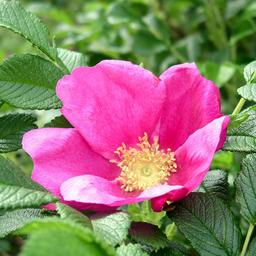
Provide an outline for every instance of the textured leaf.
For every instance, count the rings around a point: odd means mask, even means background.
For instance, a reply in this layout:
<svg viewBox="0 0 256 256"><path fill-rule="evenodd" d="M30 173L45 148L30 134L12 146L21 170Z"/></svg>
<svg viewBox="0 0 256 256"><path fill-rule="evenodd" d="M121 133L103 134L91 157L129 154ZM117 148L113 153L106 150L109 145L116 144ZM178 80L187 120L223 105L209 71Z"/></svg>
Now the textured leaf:
<svg viewBox="0 0 256 256"><path fill-rule="evenodd" d="M26 54L27 55L16 55L4 62L0 67L0 98L10 104L16 107L26 109L49 109L61 107L61 104L55 93L56 82L64 75L58 68L48 61L38 56Z"/></svg>
<svg viewBox="0 0 256 256"><path fill-rule="evenodd" d="M159 251L155 252L152 253L151 256L188 256L192 255L185 247L180 244L179 244L175 242L171 242L170 240L169 245L167 248L161 249Z"/></svg>
<svg viewBox="0 0 256 256"><path fill-rule="evenodd" d="M65 128L72 128L72 125L66 120L64 116L60 116L56 117L48 123L44 125L46 126L44 127L50 127Z"/></svg>
<svg viewBox="0 0 256 256"><path fill-rule="evenodd" d="M88 58L86 58L86 56L81 53L76 52L60 48L58 48L58 56L59 58L67 68L70 73L75 67L83 66L87 66Z"/></svg>
<svg viewBox="0 0 256 256"><path fill-rule="evenodd" d="M9 161L4 158L5 157L0 156L0 209L7 209L24 208L41 206L41 205L56 201L57 199L47 192L42 188L38 185L33 182L27 177L25 175L20 169L15 166Z"/></svg>
<svg viewBox="0 0 256 256"><path fill-rule="evenodd" d="M237 192L236 197L237 201L241 204L241 214L251 223L256 224L256 169L256 154L250 154L252 155L247 155L245 159L243 159L242 164L242 169L239 175L236 180L236 190Z"/></svg>
<svg viewBox="0 0 256 256"><path fill-rule="evenodd" d="M0 26L4 27L13 31L14 32L19 34L25 38L47 55L52 59L56 59L56 49L51 47L48 30L44 24L40 20L40 19L31 13L26 11L20 4L18 1L11 0L11 1L0 0Z"/></svg>
<svg viewBox="0 0 256 256"><path fill-rule="evenodd" d="M42 256L49 255L60 256L64 255L89 256L115 256L114 250L110 247L102 240L97 237L90 229L86 229L79 225L73 222L57 219L59 218L44 218L46 219L37 220L27 224L18 232L21 234L31 234L28 240L23 248L21 255L26 256Z"/></svg>
<svg viewBox="0 0 256 256"><path fill-rule="evenodd" d="M11 114L1 117L0 118L0 153L3 153L17 150L21 148L21 141L22 137L25 132L34 128L37 126L33 123L37 120L35 118L29 115L23 114Z"/></svg>
<svg viewBox="0 0 256 256"><path fill-rule="evenodd" d="M248 250L246 254L246 256L255 256L256 248L256 236L250 243Z"/></svg>
<svg viewBox="0 0 256 256"><path fill-rule="evenodd" d="M17 186L13 186L7 185L0 183L0 209L16 209L21 208L38 207L42 205L48 204L48 203L57 201L57 198L46 192L33 190Z"/></svg>
<svg viewBox="0 0 256 256"><path fill-rule="evenodd" d="M117 253L117 256L149 256L141 247L141 245L137 244L132 244L130 243L126 245L122 244L119 248L118 246L116 253Z"/></svg>
<svg viewBox="0 0 256 256"><path fill-rule="evenodd" d="M95 233L105 239L107 243L108 243L113 246L115 246L120 243L126 238L128 234L128 230L130 226L130 222L128 214L123 212L116 212L118 213L114 213L107 215L96 214L91 218L93 228Z"/></svg>
<svg viewBox="0 0 256 256"><path fill-rule="evenodd" d="M229 127L228 132L228 136L225 144L224 145L223 149L231 151L246 152L256 152L256 106L253 106L243 111L238 115L234 118L236 119L231 121L237 123L235 126L233 126ZM239 120L238 124L236 120Z"/></svg>
<svg viewBox="0 0 256 256"><path fill-rule="evenodd" d="M256 138L248 136L228 136L223 148L225 150L238 152L255 153L256 151Z"/></svg>
<svg viewBox="0 0 256 256"><path fill-rule="evenodd" d="M232 214L222 200L216 197L208 195L204 193L193 193L188 197L176 206L176 210L172 214L172 218L178 228L191 243L194 249L197 250L200 255L208 256L232 256L239 255L241 243L241 235L237 225Z"/></svg>
<svg viewBox="0 0 256 256"><path fill-rule="evenodd" d="M0 214L0 237L3 237L16 230L20 228L28 222L37 218L42 218L43 216L40 209L18 209L20 210L16 210L7 212Z"/></svg>
<svg viewBox="0 0 256 256"><path fill-rule="evenodd" d="M60 215L61 218L64 219L70 220L80 224L91 229L92 229L92 225L90 220L87 216L76 210L66 205L59 203L56 204L57 208L57 211Z"/></svg>
<svg viewBox="0 0 256 256"><path fill-rule="evenodd" d="M245 99L250 101L254 101L255 103L256 99L256 84L249 84L241 87L237 90L238 94L244 98Z"/></svg>
<svg viewBox="0 0 256 256"><path fill-rule="evenodd" d="M42 187L35 183L28 177L23 173L23 171L16 166L10 161L6 159L2 156L0 156L0 184L3 184L13 186L18 186L30 189L45 191Z"/></svg>
<svg viewBox="0 0 256 256"><path fill-rule="evenodd" d="M235 127L229 127L228 132L229 135L246 136L256 137L256 107L255 105L246 109L236 116L235 120L232 120L233 122L237 120L240 120L240 123Z"/></svg>
<svg viewBox="0 0 256 256"><path fill-rule="evenodd" d="M130 229L129 233L132 238L137 242L151 247L155 250L159 250L161 248L167 247L169 243L169 242L165 234L156 226L148 223L142 222L133 222Z"/></svg>
<svg viewBox="0 0 256 256"><path fill-rule="evenodd" d="M199 192L204 192L210 194L216 195L218 197L223 199L227 199L228 193L228 176L226 172L221 170L213 170L208 172L198 191Z"/></svg>
<svg viewBox="0 0 256 256"><path fill-rule="evenodd" d="M244 77L247 83L249 83L254 79L256 68L256 61L254 61L245 66L244 71Z"/></svg>

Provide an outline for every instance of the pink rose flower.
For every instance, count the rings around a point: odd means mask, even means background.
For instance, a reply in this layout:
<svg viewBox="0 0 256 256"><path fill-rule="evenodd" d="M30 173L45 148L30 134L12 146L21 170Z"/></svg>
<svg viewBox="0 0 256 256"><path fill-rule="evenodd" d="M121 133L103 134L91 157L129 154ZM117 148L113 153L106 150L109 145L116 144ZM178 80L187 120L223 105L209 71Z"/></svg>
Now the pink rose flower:
<svg viewBox="0 0 256 256"><path fill-rule="evenodd" d="M91 67L80 67L75 69L71 75L64 76L57 84L57 94L63 104L61 112L75 128L45 128L32 130L25 134L23 140L23 148L32 158L34 162L34 169L31 177L52 193L60 197L65 203L82 210L88 209L102 211L118 207L127 204L148 200L152 200L152 206L155 211L160 211L167 201L173 202L182 199L199 186L210 167L215 152L222 147L226 137L226 131L229 120L227 116L222 115L220 105L220 96L218 88L211 82L202 77L194 64L185 64L173 66L164 72L159 78L143 68L126 61L108 60Z"/></svg>

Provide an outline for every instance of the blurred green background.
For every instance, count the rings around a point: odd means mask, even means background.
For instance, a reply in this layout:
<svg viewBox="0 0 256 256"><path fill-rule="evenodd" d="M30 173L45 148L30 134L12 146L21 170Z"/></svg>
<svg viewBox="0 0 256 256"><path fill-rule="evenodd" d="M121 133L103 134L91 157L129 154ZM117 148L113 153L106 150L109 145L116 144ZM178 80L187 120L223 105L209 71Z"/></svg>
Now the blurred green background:
<svg viewBox="0 0 256 256"><path fill-rule="evenodd" d="M57 46L83 52L87 57L88 65L93 65L103 59L120 59L129 60L138 64L143 63L144 67L159 74L171 65L184 62L195 62L206 77L214 81L221 88L223 100L223 109L224 113L230 113L237 102L236 89L244 83L242 77L242 69L244 65L255 59L256 53L256 2L252 0L112 0L74 0L70 1L66 0L45 1L39 0L21 0L23 6L40 17L48 26L55 38ZM25 40L6 30L0 29L0 61L13 54L31 52L35 51Z"/></svg>
<svg viewBox="0 0 256 256"><path fill-rule="evenodd" d="M256 1L252 0L107 0L55 0L49 1L45 0L21 0L22 5L28 10L34 13L41 18L55 37L55 43L60 47L81 52L86 56L88 65L93 65L103 59L118 59L129 60L138 64L143 63L144 67L158 75L170 66L185 62L195 62L204 76L215 82L221 90L223 112L228 114L232 112L239 99L236 92L237 88L245 84L242 73L244 65L256 59ZM14 54L21 53L32 53L36 51L31 45L22 38L4 29L0 29L0 62ZM219 152L215 157L212 168L217 169L229 170L229 182L232 184L240 165L239 156L229 152ZM8 153L7 156L22 167L29 174L33 166L31 160L20 151L13 153ZM137 206L132 206L131 211L135 220L147 219L145 212ZM42 119L56 115L56 111L43 111L35 113ZM0 241L0 251L9 251L11 246L9 241ZM13 110L6 104L1 108L0 112ZM158 223L162 215L154 215L154 224ZM153 219L150 212L148 221ZM45 120L38 122L44 124ZM15 244L14 248L20 246Z"/></svg>

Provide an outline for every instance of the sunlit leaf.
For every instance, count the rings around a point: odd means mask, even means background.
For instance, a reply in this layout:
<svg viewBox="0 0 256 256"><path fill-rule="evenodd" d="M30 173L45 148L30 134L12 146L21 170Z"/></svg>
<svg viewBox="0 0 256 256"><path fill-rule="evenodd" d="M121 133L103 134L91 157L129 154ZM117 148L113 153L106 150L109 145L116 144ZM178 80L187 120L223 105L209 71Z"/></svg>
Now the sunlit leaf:
<svg viewBox="0 0 256 256"><path fill-rule="evenodd" d="M148 254L144 251L143 250L139 244L132 244L130 243L126 245L124 244L117 248L117 256L149 256L149 254Z"/></svg>
<svg viewBox="0 0 256 256"><path fill-rule="evenodd" d="M38 17L27 11L20 5L19 1L12 0L8 1L4 0L0 0L0 26L4 27L13 31L19 34L25 38L47 55L54 60L56 57L56 50L51 45L51 41L49 36L49 32L46 26L42 23Z"/></svg>
<svg viewBox="0 0 256 256"><path fill-rule="evenodd" d="M113 246L114 246L120 243L126 238L128 234L128 230L130 226L130 221L129 216L127 213L123 212L116 212L118 213L106 214L97 214L93 216L91 220L92 222L93 229L95 233L106 240L106 242Z"/></svg>
<svg viewBox="0 0 256 256"><path fill-rule="evenodd" d="M241 87L237 90L238 94L242 96L243 98L247 100L256 102L256 84L249 84Z"/></svg>
<svg viewBox="0 0 256 256"><path fill-rule="evenodd" d="M0 67L0 98L3 100L16 107L26 109L46 109L61 108L61 103L55 93L55 87L57 82L64 74L54 65L50 62L40 57L27 54L25 55L17 55L5 61Z"/></svg>

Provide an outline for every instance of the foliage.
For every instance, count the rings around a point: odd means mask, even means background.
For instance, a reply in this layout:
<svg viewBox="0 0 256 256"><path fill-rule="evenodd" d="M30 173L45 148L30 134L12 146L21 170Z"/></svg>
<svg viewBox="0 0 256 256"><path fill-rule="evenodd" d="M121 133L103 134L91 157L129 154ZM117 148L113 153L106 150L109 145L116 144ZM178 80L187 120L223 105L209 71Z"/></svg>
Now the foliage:
<svg viewBox="0 0 256 256"><path fill-rule="evenodd" d="M67 1L0 0L0 59L0 242L0 254L7 255L108 255L112 256L183 255L203 255L248 256L255 255L256 244L254 227L256 223L256 154L256 63L255 58L256 20L256 3L251 0L206 0L202 1L174 0L167 1L161 0L116 0L109 1L91 0L85 1L81 0ZM24 132L37 127L72 127L59 111L61 104L55 93L56 82L64 75L71 73L76 66L93 65L101 60L111 58L126 59L145 66L158 75L169 66L182 62L195 62L204 76L212 80L219 86L222 95L223 111L227 114L232 113L226 142L222 151L215 156L211 170L199 188L185 199L174 204L167 205L165 211L158 213L153 212L149 202L130 205L117 211L100 214L78 211L64 204L30 179L31 162L21 150L21 140ZM42 204L56 203L56 209L51 211L42 208Z"/></svg>

